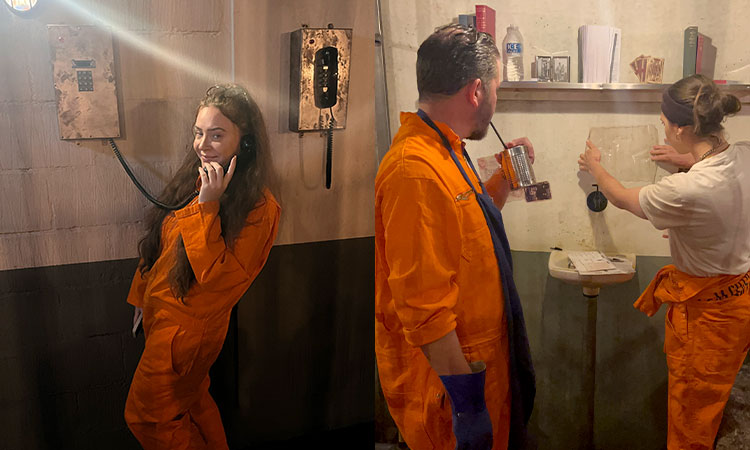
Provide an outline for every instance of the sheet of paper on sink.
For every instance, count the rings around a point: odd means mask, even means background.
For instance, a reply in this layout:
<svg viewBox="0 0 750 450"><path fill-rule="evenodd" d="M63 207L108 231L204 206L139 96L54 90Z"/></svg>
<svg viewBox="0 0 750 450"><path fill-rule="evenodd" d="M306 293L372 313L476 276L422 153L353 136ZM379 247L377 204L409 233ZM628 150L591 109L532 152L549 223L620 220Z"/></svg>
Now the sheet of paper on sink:
<svg viewBox="0 0 750 450"><path fill-rule="evenodd" d="M613 262L616 267L616 271L609 271L605 273L634 273L635 271L632 265L632 262L627 260L613 260Z"/></svg>
<svg viewBox="0 0 750 450"><path fill-rule="evenodd" d="M596 251L568 251L568 257L580 275L597 275L604 274L627 273L624 268L622 263L619 267L614 264L605 256L601 253Z"/></svg>

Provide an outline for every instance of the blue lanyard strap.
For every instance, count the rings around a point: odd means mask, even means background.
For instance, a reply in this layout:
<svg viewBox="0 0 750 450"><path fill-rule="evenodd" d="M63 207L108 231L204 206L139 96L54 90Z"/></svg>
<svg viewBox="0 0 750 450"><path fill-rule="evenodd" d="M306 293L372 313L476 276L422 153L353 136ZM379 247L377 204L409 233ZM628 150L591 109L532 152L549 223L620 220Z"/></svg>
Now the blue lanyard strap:
<svg viewBox="0 0 750 450"><path fill-rule="evenodd" d="M421 108L417 113L421 119L437 133L474 194L489 229L502 285L508 331L507 337L510 361L509 381L511 393L511 423L508 441L508 448L523 448L526 440L526 426L530 417L536 392L534 371L532 363L521 303L513 278L513 272L510 248L505 231L501 212L497 209L480 180L482 195L478 194L445 135L438 128ZM462 150L469 165L479 181L479 177L465 149Z"/></svg>
<svg viewBox="0 0 750 450"><path fill-rule="evenodd" d="M447 138L427 114L423 110L419 109L417 112L418 116L431 128L438 134L442 141L444 146L449 152L452 159L460 171L464 179L468 183L475 195L477 194L476 190L471 180L468 176L463 166L458 159L456 154ZM487 194L484 184L482 183L478 174L468 154L464 148L463 150L463 154L470 167L478 180L483 194Z"/></svg>

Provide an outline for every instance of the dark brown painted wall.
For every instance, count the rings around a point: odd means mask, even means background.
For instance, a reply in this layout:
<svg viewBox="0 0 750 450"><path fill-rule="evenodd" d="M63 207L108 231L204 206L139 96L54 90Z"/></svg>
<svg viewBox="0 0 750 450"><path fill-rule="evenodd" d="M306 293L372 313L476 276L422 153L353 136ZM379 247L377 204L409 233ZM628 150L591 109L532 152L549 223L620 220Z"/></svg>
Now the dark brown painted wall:
<svg viewBox="0 0 750 450"><path fill-rule="evenodd" d="M372 443L374 361L372 328L374 255L372 238L273 247L268 263L238 306L236 324L212 373L214 393L225 420L228 435L235 448L287 440L357 426L366 431L349 437L353 443ZM143 334L134 340L129 332L133 309L124 302L137 261L127 260L15 270L0 273L0 449L136 449L138 445L128 432L122 416L129 383L143 348Z"/></svg>

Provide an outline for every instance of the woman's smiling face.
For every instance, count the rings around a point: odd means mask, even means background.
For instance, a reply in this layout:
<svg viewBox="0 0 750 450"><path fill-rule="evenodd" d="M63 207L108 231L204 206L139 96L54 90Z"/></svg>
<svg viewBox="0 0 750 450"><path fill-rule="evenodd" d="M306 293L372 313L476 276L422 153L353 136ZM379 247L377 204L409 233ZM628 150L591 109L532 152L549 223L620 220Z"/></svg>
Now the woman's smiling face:
<svg viewBox="0 0 750 450"><path fill-rule="evenodd" d="M212 106L206 106L199 109L193 129L194 137L193 148L203 165L212 162L216 162L226 168L233 156L237 153L241 137L239 128L216 107Z"/></svg>

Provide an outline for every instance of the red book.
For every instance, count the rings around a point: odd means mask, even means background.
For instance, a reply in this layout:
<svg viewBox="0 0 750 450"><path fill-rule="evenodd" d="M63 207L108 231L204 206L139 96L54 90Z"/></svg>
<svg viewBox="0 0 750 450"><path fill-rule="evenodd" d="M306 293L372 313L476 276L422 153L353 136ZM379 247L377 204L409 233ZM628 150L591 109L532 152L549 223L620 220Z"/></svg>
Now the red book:
<svg viewBox="0 0 750 450"><path fill-rule="evenodd" d="M491 35L496 42L495 20L496 14L494 9L486 5L475 5L476 17L476 28L478 31L485 32Z"/></svg>
<svg viewBox="0 0 750 450"><path fill-rule="evenodd" d="M715 64L717 53L717 49L713 44L711 38L698 32L697 40L696 59L696 73L705 75L709 78L714 78Z"/></svg>

